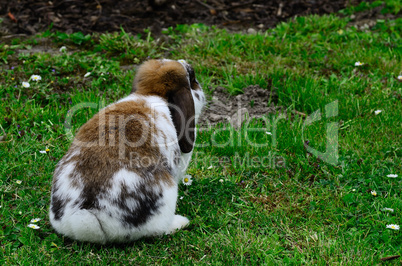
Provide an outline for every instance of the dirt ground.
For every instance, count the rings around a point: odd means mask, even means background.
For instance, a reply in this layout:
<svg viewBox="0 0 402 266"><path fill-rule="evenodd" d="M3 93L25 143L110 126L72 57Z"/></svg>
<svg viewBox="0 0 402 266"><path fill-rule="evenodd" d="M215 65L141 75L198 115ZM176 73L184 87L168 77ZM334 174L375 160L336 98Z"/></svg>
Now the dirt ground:
<svg viewBox="0 0 402 266"><path fill-rule="evenodd" d="M218 123L230 123L235 129L239 128L244 121L253 118L259 118L265 115L274 114L283 111L281 107L276 105L277 101L277 95L274 88L266 89L262 88L257 85L251 85L243 89L244 93L236 96L230 96L223 87L217 87L213 92L212 97L208 99L208 104L200 119L199 123L201 127L207 127L215 125Z"/></svg>
<svg viewBox="0 0 402 266"><path fill-rule="evenodd" d="M143 32L143 28L150 28L153 33L157 34L164 28L178 24L203 23L209 25L215 25L233 30L242 30L251 28L264 30L275 26L278 22L285 21L291 17L312 14L323 14L332 13L351 5L357 5L361 0L323 0L319 1L307 0L282 1L278 0L247 0L243 1L221 0L153 0L144 1L122 0L98 0L92 1L70 0L39 1L23 0L14 1L6 0L0 0L0 18L4 20L0 25L0 35L25 34L33 34L46 30L52 25L52 29L69 33L80 31L84 33L120 31L121 26L126 32L137 33Z"/></svg>
<svg viewBox="0 0 402 266"><path fill-rule="evenodd" d="M153 34L158 35L162 29L180 24L203 23L207 25L213 25L235 31L249 31L265 30L273 27L280 22L296 16L333 13L350 5L357 5L361 0L324 0L320 1L308 0L281 1L277 0L253 0L249 1L213 0L155 0L143 1L121 0L98 0L92 1L70 0L39 1L21 0L16 1L0 0L0 39L31 35L48 29L71 33L79 31L84 33L120 31L122 27L127 32L134 33L141 33L145 28L149 28ZM202 118L200 122L202 126L214 125L220 122L229 122L237 128L246 117L258 117L262 115L279 112L283 108L276 106L277 98L273 87L264 88L254 85L243 88L244 94L233 96L228 95L222 86L215 89ZM351 23L363 29L374 25L377 18L383 18L380 13L381 7L374 10L359 13Z"/></svg>

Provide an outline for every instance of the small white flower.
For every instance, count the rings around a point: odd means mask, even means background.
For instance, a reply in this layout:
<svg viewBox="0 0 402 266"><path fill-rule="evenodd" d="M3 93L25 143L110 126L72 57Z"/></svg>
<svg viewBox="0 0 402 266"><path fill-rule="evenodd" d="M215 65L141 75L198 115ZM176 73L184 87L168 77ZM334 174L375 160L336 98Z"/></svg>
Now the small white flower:
<svg viewBox="0 0 402 266"><path fill-rule="evenodd" d="M206 169L212 169L214 167L211 165Z"/></svg>
<svg viewBox="0 0 402 266"><path fill-rule="evenodd" d="M47 148L44 150L39 151L41 154L45 154L51 150L48 148Z"/></svg>
<svg viewBox="0 0 402 266"><path fill-rule="evenodd" d="M182 64L185 63L186 63L186 61L182 59L178 60L178 62Z"/></svg>
<svg viewBox="0 0 402 266"><path fill-rule="evenodd" d="M16 180L16 182L17 184L21 184L23 182L20 180Z"/></svg>
<svg viewBox="0 0 402 266"><path fill-rule="evenodd" d="M386 207L381 210L385 211L394 212L394 209L390 208L386 208Z"/></svg>
<svg viewBox="0 0 402 266"><path fill-rule="evenodd" d="M272 133L267 131L266 130L265 134L270 135L272 135Z"/></svg>
<svg viewBox="0 0 402 266"><path fill-rule="evenodd" d="M377 192L375 191L371 191L371 193L373 196L377 196Z"/></svg>
<svg viewBox="0 0 402 266"><path fill-rule="evenodd" d="M61 52L66 52L67 50L66 46L62 46L59 50Z"/></svg>
<svg viewBox="0 0 402 266"><path fill-rule="evenodd" d="M192 179L191 175L186 175L183 179L182 181L184 185L188 186L192 184Z"/></svg>
<svg viewBox="0 0 402 266"><path fill-rule="evenodd" d="M373 114L377 115L381 113L383 111L381 110L377 110L373 112L375 113Z"/></svg>
<svg viewBox="0 0 402 266"><path fill-rule="evenodd" d="M33 75L32 74L31 79L35 81L40 81L41 80L41 76L37 75Z"/></svg>
<svg viewBox="0 0 402 266"><path fill-rule="evenodd" d="M352 189L353 192L357 191L355 190L357 189Z"/></svg>
<svg viewBox="0 0 402 266"><path fill-rule="evenodd" d="M29 222L34 223L39 222L41 219L42 218L35 218L33 219Z"/></svg>
<svg viewBox="0 0 402 266"><path fill-rule="evenodd" d="M365 64L363 63L362 63L358 61L359 62L355 62L355 66L361 66Z"/></svg>
<svg viewBox="0 0 402 266"><path fill-rule="evenodd" d="M185 196L182 196L178 199L182 200L184 197Z"/></svg>
<svg viewBox="0 0 402 266"><path fill-rule="evenodd" d="M400 81L402 81L402 75L400 75L396 78Z"/></svg>
<svg viewBox="0 0 402 266"><path fill-rule="evenodd" d="M222 179L220 179L219 182L222 183L225 181Z"/></svg>
<svg viewBox="0 0 402 266"><path fill-rule="evenodd" d="M40 228L40 227L35 224L28 224L28 227L36 230Z"/></svg>
<svg viewBox="0 0 402 266"><path fill-rule="evenodd" d="M27 82L22 82L22 86L25 88L29 88L30 86L31 85Z"/></svg>
<svg viewBox="0 0 402 266"><path fill-rule="evenodd" d="M91 75L91 72L87 72L84 76L85 78Z"/></svg>
<svg viewBox="0 0 402 266"><path fill-rule="evenodd" d="M394 178L398 177L398 175L396 174L388 174L387 177Z"/></svg>
<svg viewBox="0 0 402 266"><path fill-rule="evenodd" d="M400 226L396 224L388 224L390 225L386 225L387 230L388 229L399 230L400 228Z"/></svg>

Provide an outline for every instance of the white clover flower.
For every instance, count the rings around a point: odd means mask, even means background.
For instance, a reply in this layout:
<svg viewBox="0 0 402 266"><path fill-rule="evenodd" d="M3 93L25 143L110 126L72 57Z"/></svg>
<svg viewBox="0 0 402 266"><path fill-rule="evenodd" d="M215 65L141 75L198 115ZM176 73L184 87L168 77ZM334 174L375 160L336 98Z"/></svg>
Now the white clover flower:
<svg viewBox="0 0 402 266"><path fill-rule="evenodd" d="M67 50L66 46L62 46L59 50L61 52L66 52Z"/></svg>
<svg viewBox="0 0 402 266"><path fill-rule="evenodd" d="M376 196L377 196L377 192L375 191L371 191L371 195Z"/></svg>
<svg viewBox="0 0 402 266"><path fill-rule="evenodd" d="M402 81L402 75L400 75L396 78L400 81Z"/></svg>
<svg viewBox="0 0 402 266"><path fill-rule="evenodd" d="M41 219L42 218L35 218L33 219L29 222L34 223L39 222Z"/></svg>
<svg viewBox="0 0 402 266"><path fill-rule="evenodd" d="M394 178L398 177L398 175L396 174L388 174L387 177Z"/></svg>
<svg viewBox="0 0 402 266"><path fill-rule="evenodd" d="M219 182L222 183L225 181L222 179L220 179Z"/></svg>
<svg viewBox="0 0 402 266"><path fill-rule="evenodd" d="M17 184L21 184L23 182L21 180L17 180L15 181Z"/></svg>
<svg viewBox="0 0 402 266"><path fill-rule="evenodd" d="M387 230L388 229L399 230L400 228L400 226L396 224L388 224L390 225L386 225Z"/></svg>
<svg viewBox="0 0 402 266"><path fill-rule="evenodd" d="M383 111L381 110L377 110L373 112L375 113L373 114L377 115L381 113Z"/></svg>
<svg viewBox="0 0 402 266"><path fill-rule="evenodd" d="M41 76L37 75L32 75L30 79L34 80L35 81L40 81L41 80Z"/></svg>
<svg viewBox="0 0 402 266"><path fill-rule="evenodd" d="M385 211L394 212L394 209L390 208L386 208L386 207L381 210Z"/></svg>
<svg viewBox="0 0 402 266"><path fill-rule="evenodd" d="M84 78L85 78L91 75L91 72L87 72L84 76Z"/></svg>
<svg viewBox="0 0 402 266"><path fill-rule="evenodd" d="M355 66L361 66L365 64L363 63L362 63L358 61L359 62L355 62Z"/></svg>
<svg viewBox="0 0 402 266"><path fill-rule="evenodd" d="M188 186L192 184L192 179L191 175L186 175L183 179L182 181L184 185Z"/></svg>
<svg viewBox="0 0 402 266"><path fill-rule="evenodd" d="M36 230L40 228L40 227L35 224L28 224L28 227Z"/></svg>
<svg viewBox="0 0 402 266"><path fill-rule="evenodd" d="M29 88L30 86L31 85L27 82L22 82L22 86L25 88Z"/></svg>

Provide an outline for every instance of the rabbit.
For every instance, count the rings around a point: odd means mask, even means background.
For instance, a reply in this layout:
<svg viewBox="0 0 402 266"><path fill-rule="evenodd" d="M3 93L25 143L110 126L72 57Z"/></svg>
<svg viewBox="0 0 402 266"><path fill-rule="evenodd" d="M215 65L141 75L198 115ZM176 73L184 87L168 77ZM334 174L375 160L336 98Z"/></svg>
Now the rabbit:
<svg viewBox="0 0 402 266"><path fill-rule="evenodd" d="M196 136L195 127L204 105L206 98L190 64L183 60L160 59L147 61L138 67L130 95L102 109L79 129L68 151L56 166L53 177L49 213L50 223L57 233L75 240L102 244L134 241L140 238L171 234L188 225L188 219L175 213L178 190L178 184L184 176L191 157Z"/></svg>

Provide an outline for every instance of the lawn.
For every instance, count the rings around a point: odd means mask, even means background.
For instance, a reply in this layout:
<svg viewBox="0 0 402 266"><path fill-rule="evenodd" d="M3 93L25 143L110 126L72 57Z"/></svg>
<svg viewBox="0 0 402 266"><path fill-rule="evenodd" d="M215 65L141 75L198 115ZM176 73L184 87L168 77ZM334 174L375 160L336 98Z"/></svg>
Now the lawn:
<svg viewBox="0 0 402 266"><path fill-rule="evenodd" d="M219 265L296 264L353 264L368 265L380 263L382 258L402 254L402 234L386 225L402 225L402 19L380 20L371 29L359 29L348 24L350 15L362 8L352 8L342 12L348 16L333 15L298 17L267 31L254 34L236 33L203 25L182 25L164 30L163 35L156 37L147 30L137 37L125 32L85 35L79 32L71 34L49 31L24 39L15 38L0 44L0 191L0 263L9 265L46 264L207 264ZM73 133L102 107L130 93L136 65L150 58L185 59L192 64L205 92L210 95L217 86L224 86L232 95L241 94L246 86L257 84L278 94L272 103L283 107L283 111L246 123L239 129L223 124L199 128L196 148L188 172L194 180L191 186L180 186L177 212L191 220L189 227L173 235L144 239L129 244L101 246L73 241L56 234L49 224L48 213L52 175L56 164L68 149ZM401 7L398 1L388 1L386 12L399 12ZM31 75L38 75L42 78L36 81ZM35 224L39 229L30 228L28 224ZM401 263L400 257L390 263ZM42 219L31 223L34 218Z"/></svg>

